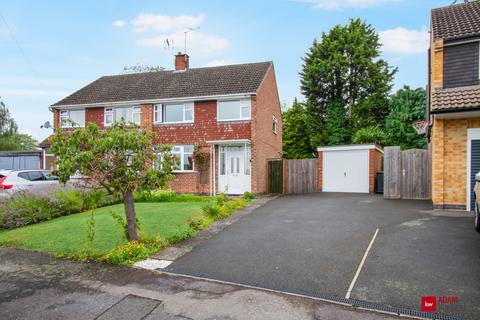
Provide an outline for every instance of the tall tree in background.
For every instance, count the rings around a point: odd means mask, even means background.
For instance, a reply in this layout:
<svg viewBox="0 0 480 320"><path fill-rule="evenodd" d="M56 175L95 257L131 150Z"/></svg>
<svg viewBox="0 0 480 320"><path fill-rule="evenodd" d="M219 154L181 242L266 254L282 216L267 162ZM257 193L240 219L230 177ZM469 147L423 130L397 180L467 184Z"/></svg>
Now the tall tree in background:
<svg viewBox="0 0 480 320"><path fill-rule="evenodd" d="M18 133L18 127L15 121L11 116L9 111L4 102L0 100L0 151L8 151L31 150L35 150L38 142L29 135L21 133Z"/></svg>
<svg viewBox="0 0 480 320"><path fill-rule="evenodd" d="M289 159L294 159L311 158L314 154L314 148L312 148L311 137L309 130L310 125L305 106L295 99L291 108L283 113L283 126L282 130L283 136L283 157Z"/></svg>
<svg viewBox="0 0 480 320"><path fill-rule="evenodd" d="M391 98L389 102L389 106L390 112L386 120L385 126L387 138L387 144L399 146L403 149L416 148L424 148L426 143L425 135L423 134L419 135L412 126L412 122L425 120L426 112L426 103L427 95L426 90L422 88L412 89L408 86L405 86L396 92Z"/></svg>
<svg viewBox="0 0 480 320"><path fill-rule="evenodd" d="M383 126L385 118L388 113L388 97L396 69L392 69L385 60L379 58L381 46L378 35L372 26L358 19L352 20L345 26L338 25L334 27L327 33L323 33L320 41L315 40L309 51L303 59L304 63L301 74L301 89L307 100L307 111L310 117L314 118L312 130L313 134L325 138L323 143L331 144L348 142L352 134L359 129L370 126ZM344 108L349 127L347 138L339 126L344 126L344 122L339 120L341 113L337 111L340 107ZM318 133L329 129L334 132L341 131L340 139L327 140L328 134L320 134ZM334 106L334 112L329 112L329 107ZM337 119L333 121L329 117L334 117ZM329 126L324 125L330 122Z"/></svg>

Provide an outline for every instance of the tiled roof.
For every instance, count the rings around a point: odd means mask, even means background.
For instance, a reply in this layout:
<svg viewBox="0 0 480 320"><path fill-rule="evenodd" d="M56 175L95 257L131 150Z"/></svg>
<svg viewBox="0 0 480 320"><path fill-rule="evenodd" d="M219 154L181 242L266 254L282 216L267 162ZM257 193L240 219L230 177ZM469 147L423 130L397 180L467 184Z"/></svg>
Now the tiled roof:
<svg viewBox="0 0 480 320"><path fill-rule="evenodd" d="M46 138L41 142L40 141L39 147L42 148L49 148L51 145L51 141L50 143L49 138L53 136L54 135L50 135L50 136Z"/></svg>
<svg viewBox="0 0 480 320"><path fill-rule="evenodd" d="M466 87L443 89L437 89L433 92L432 97L432 113L438 112L451 111L473 110L476 109L480 110L480 86L472 86L470 87Z"/></svg>
<svg viewBox="0 0 480 320"><path fill-rule="evenodd" d="M433 9L431 13L431 19L433 34L433 38L436 39L452 40L462 38L472 37L480 35L480 2L478 1L472 2L462 3L440 8Z"/></svg>
<svg viewBox="0 0 480 320"><path fill-rule="evenodd" d="M132 74L109 76L102 77L56 103L52 106L89 104L97 103L178 98L252 93L257 91L268 69L273 64L270 62L255 63L199 68L192 68L185 71L164 71Z"/></svg>

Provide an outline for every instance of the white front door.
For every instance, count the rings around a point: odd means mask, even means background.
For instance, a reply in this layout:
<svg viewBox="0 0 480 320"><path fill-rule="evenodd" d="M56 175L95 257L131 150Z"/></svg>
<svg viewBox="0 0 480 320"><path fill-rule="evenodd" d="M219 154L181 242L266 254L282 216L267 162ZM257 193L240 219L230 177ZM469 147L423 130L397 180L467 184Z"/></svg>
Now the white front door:
<svg viewBox="0 0 480 320"><path fill-rule="evenodd" d="M341 192L364 193L369 193L369 150L343 150L341 151L331 151L323 152L323 192Z"/></svg>
<svg viewBox="0 0 480 320"><path fill-rule="evenodd" d="M228 194L240 194L251 190L250 183L250 146L241 145L239 146L219 146L219 187L218 192L224 192Z"/></svg>

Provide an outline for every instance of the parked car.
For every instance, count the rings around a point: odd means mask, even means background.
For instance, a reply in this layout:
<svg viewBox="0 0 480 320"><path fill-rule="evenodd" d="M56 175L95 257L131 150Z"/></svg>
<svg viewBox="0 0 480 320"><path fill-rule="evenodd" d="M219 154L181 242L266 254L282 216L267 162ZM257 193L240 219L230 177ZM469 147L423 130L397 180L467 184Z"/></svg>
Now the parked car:
<svg viewBox="0 0 480 320"><path fill-rule="evenodd" d="M474 211L475 217L474 223L476 231L480 233L480 198L479 200L480 192L480 172L478 172L475 176L475 184L474 191L475 207Z"/></svg>
<svg viewBox="0 0 480 320"><path fill-rule="evenodd" d="M26 191L50 187L59 185L59 178L47 170L0 170L0 197L4 197L18 191Z"/></svg>

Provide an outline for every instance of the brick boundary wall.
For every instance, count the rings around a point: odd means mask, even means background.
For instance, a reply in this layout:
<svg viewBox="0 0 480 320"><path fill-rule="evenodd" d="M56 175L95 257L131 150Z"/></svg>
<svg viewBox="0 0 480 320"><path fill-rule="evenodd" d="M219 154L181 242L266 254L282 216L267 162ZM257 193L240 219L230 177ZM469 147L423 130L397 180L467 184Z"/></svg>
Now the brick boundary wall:
<svg viewBox="0 0 480 320"><path fill-rule="evenodd" d="M322 151L318 151L318 157L317 155L318 160L317 165L318 165L317 174L317 189L318 191L322 191L323 185L323 153Z"/></svg>

